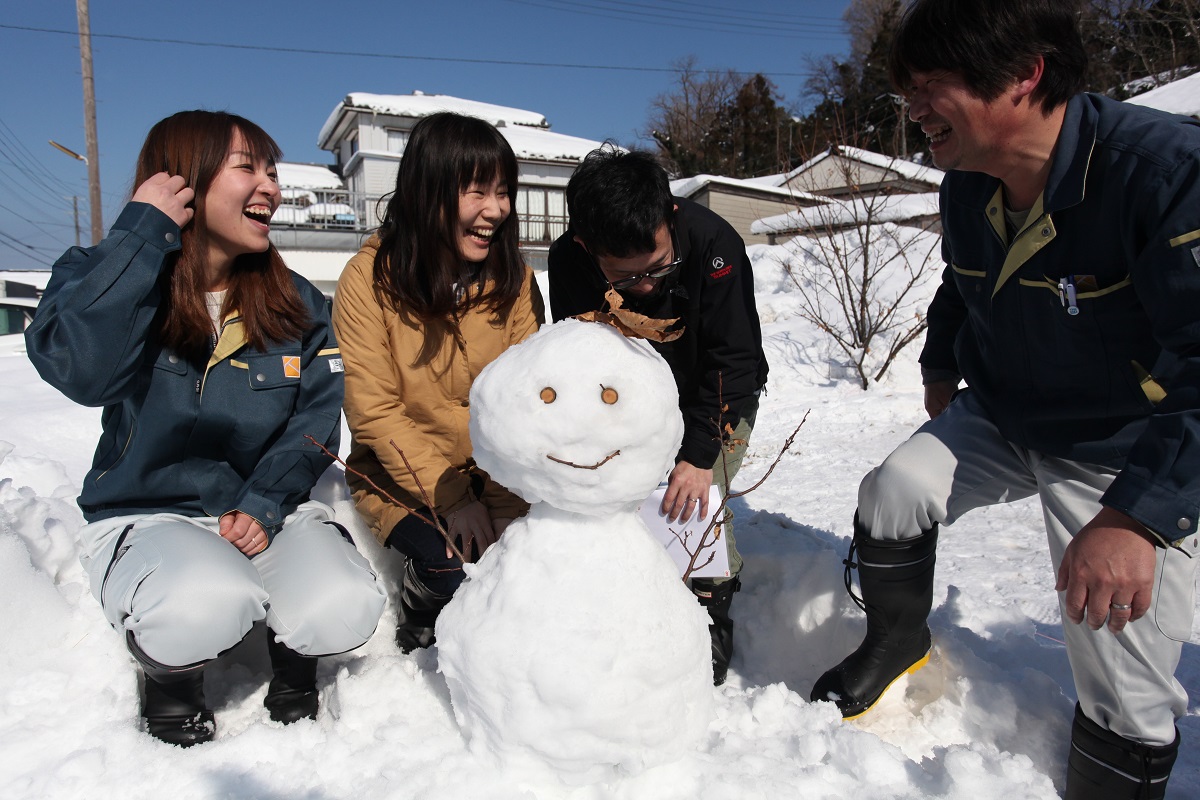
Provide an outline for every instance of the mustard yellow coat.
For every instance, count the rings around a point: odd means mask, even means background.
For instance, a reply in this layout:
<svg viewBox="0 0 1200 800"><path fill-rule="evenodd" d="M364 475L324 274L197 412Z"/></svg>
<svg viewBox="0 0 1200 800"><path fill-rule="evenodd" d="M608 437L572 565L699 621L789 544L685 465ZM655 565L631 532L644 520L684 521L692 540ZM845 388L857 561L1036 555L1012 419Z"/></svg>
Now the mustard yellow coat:
<svg viewBox="0 0 1200 800"><path fill-rule="evenodd" d="M468 428L470 386L482 370L510 346L526 339L544 320L544 303L529 267L519 298L505 318L475 306L458 319L453 333L430 363L417 365L426 330L419 320L382 302L373 282L374 257L380 240L373 236L348 263L339 280L332 317L345 368L345 413L353 440L346 476L357 508L379 540L384 542L398 521L408 514L405 506L416 509L426 504L417 483L418 479L439 515L450 513L477 499L487 506L493 519L518 517L529 508L521 499L493 481L474 465ZM483 476L485 490L476 498L471 487L471 474ZM379 486L377 491L362 475Z"/></svg>

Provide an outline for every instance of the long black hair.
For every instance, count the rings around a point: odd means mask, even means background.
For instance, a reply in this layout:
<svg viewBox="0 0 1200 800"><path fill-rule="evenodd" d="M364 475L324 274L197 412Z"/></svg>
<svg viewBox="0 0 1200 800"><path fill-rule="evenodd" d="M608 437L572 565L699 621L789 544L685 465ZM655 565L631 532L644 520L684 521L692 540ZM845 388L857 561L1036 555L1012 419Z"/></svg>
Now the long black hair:
<svg viewBox="0 0 1200 800"><path fill-rule="evenodd" d="M509 312L520 293L526 271L519 250L519 224L513 212L495 230L486 260L482 263L475 291L469 291L464 302L455 287L462 284L469 273L458 250L458 214L460 194L473 183L490 183L500 178L514 202L517 192L517 161L509 143L492 124L477 118L442 111L424 118L414 126L399 166L395 191L388 203L379 234L381 241L374 261L374 279L379 292L401 313L412 314L424 324L426 340L420 357L424 362L437 354L456 316L471 306L482 305L502 319Z"/></svg>

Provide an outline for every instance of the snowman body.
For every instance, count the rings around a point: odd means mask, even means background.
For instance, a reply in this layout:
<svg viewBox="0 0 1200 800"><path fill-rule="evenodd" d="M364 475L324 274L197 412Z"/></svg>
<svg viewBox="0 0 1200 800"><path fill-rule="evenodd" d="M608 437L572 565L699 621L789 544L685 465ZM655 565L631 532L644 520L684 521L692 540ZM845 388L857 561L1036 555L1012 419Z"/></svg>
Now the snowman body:
<svg viewBox="0 0 1200 800"><path fill-rule="evenodd" d="M629 340L602 324L568 321L547 327L488 366L473 385L471 431L476 460L494 478L532 503L530 514L514 522L476 565L467 565L468 577L437 621L439 667L447 679L455 716L473 752L510 764L542 764L570 783L593 782L673 760L698 745L714 712L708 617L681 581L674 564L635 511L671 466L682 435L675 385L667 364L643 342Z"/></svg>

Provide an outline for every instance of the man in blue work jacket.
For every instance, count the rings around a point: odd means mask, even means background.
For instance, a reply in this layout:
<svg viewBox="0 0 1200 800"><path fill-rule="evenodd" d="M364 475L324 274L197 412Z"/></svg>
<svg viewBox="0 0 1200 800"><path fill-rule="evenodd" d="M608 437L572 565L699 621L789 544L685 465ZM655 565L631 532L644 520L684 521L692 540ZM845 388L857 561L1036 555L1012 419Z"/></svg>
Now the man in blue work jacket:
<svg viewBox="0 0 1200 800"><path fill-rule="evenodd" d="M890 58L892 81L909 99L911 119L921 126L936 165L949 171L941 190L945 275L928 313L929 329L921 361L929 421L862 480L853 539L869 631L860 647L818 680L811 699L834 701L847 718L867 712L893 681L927 661L937 530L974 508L1036 495L1042 503L1078 700L1068 758L1066 798L1162 798L1180 742L1174 721L1187 712L1187 695L1174 673L1192 625L1200 516L1200 124L1081 92L1086 58L1077 27L1079 4L1070 0L915 0L902 19Z"/></svg>

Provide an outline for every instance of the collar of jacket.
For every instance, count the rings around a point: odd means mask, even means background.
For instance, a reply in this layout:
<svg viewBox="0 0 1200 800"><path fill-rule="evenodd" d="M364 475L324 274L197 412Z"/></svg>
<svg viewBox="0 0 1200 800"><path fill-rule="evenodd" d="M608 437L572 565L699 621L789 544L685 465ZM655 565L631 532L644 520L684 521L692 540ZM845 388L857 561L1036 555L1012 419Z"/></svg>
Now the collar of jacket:
<svg viewBox="0 0 1200 800"><path fill-rule="evenodd" d="M200 393L202 394L209 372L219 363L245 347L247 343L243 323L240 315L232 309L223 321L216 346L207 363L200 384Z"/></svg>
<svg viewBox="0 0 1200 800"><path fill-rule="evenodd" d="M1087 94L1079 94L1068 101L1059 135L1055 145L1046 186L1035 202L1021 230L1010 240L1006 229L1002 183L994 177L978 173L965 181L962 187L962 203L984 215L1007 252L1003 266L992 291L993 298L1011 277L1036 253L1055 238L1056 231L1052 217L1053 212L1079 204L1084 200L1088 170L1097 137L1098 113Z"/></svg>
<svg viewBox="0 0 1200 800"><path fill-rule="evenodd" d="M1052 165L1040 199L1043 211L1050 213L1079 204L1084 198L1087 173L1097 136L1098 113L1085 93L1074 97L1068 102L1062 126L1052 156ZM993 199L1002 188L1000 180L984 173L972 173L956 191L961 193L959 203L986 212ZM997 223L1003 227L1003 219Z"/></svg>

